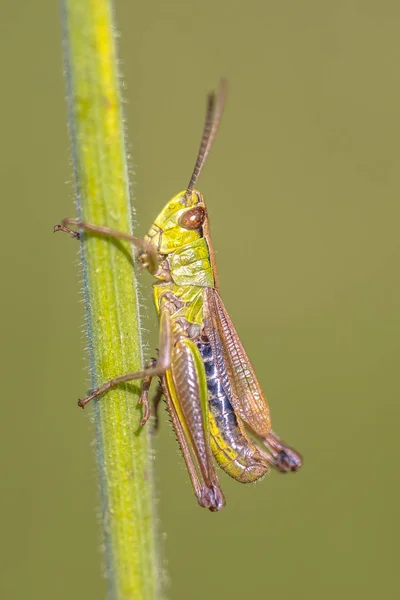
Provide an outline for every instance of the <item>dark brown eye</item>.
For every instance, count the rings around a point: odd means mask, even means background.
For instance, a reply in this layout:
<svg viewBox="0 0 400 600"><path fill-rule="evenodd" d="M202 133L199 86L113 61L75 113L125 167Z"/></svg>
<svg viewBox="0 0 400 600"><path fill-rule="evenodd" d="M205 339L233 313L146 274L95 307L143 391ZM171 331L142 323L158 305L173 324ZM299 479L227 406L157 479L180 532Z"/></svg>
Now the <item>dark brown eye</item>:
<svg viewBox="0 0 400 600"><path fill-rule="evenodd" d="M182 214L179 219L179 225L184 228L190 230L194 230L199 228L204 223L205 217L205 210L202 206L197 206L189 209Z"/></svg>

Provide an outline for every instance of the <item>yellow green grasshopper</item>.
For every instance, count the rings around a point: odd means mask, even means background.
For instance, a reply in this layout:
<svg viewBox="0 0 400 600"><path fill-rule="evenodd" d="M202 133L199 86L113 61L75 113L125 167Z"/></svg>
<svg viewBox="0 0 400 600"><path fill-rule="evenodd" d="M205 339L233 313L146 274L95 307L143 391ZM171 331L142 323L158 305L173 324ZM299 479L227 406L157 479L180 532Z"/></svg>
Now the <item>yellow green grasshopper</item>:
<svg viewBox="0 0 400 600"><path fill-rule="evenodd" d="M198 502L211 511L219 511L225 504L212 457L229 476L242 483L252 482L262 477L272 467L281 472L297 471L302 465L301 455L283 442L272 430L269 407L250 362L220 296L214 254L210 236L207 211L203 196L194 188L218 129L226 94L226 86L223 81L218 94L209 94L204 128L196 163L187 188L171 199L158 216L143 241L125 233L66 217L54 231L65 231L78 238L80 234L68 226L130 241L138 248L137 259L158 280L154 285L154 300L160 322L159 357L151 361L143 371L115 377L78 402L81 407L118 384L142 378L142 390L139 402L143 405L142 426L150 416L148 393L152 377L160 377L160 382L155 399L155 405L164 397Z"/></svg>

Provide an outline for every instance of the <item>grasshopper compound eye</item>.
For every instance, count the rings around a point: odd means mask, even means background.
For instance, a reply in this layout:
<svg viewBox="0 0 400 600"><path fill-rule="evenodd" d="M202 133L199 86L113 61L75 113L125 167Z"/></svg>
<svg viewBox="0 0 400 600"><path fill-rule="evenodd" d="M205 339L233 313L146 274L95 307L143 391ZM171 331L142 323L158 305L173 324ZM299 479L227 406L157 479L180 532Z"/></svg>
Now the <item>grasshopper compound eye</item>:
<svg viewBox="0 0 400 600"><path fill-rule="evenodd" d="M200 228L204 222L206 215L205 210L202 206L197 206L193 208L186 211L180 216L179 221L179 225L184 228L188 230L195 230Z"/></svg>

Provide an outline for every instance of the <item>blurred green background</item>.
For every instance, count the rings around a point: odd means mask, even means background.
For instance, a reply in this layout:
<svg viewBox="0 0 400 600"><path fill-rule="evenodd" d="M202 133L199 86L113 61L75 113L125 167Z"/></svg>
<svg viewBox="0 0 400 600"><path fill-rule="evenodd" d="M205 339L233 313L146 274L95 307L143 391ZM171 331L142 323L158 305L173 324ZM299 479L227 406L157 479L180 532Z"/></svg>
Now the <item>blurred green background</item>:
<svg viewBox="0 0 400 600"><path fill-rule="evenodd" d="M229 80L229 97L220 132L199 185L208 203L223 296L270 401L275 429L305 455L304 467L297 475L271 475L255 486L243 486L220 474L228 504L223 512L214 515L198 508L164 410L154 453L157 488L158 528L162 538L160 562L167 597L174 599L265 597L294 598L395 598L399 592L397 567L399 526L399 414L400 286L398 273L400 200L400 4L394 1L349 0L321 1L179 1L143 3L116 1L133 186L139 234L144 233L164 203L188 183L199 141L207 92L224 74ZM2 403L1 434L1 557L0 597L10 599L67 599L105 598L107 585L101 576L98 527L96 522L97 484L89 415L76 410L75 400L88 386L82 298L76 247L70 239L52 236L52 227L62 216L74 214L58 5L52 1L0 3L1 140L0 159L2 205L1 246L2 265L1 324ZM156 343L157 325L151 299L151 278L143 274L142 287L149 356Z"/></svg>

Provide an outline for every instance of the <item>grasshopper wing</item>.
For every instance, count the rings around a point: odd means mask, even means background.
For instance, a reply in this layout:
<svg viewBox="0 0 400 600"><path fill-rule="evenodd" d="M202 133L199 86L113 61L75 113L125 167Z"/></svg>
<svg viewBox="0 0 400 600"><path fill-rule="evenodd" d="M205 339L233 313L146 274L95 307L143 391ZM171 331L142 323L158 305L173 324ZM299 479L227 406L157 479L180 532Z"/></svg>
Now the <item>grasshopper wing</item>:
<svg viewBox="0 0 400 600"><path fill-rule="evenodd" d="M256 434L264 438L270 433L271 425L269 407L253 368L226 309L217 291L213 288L206 288L204 310L204 327L205 333L210 341L216 361L217 367L224 364L229 368L219 370L226 390L229 391L230 399L236 413Z"/></svg>

